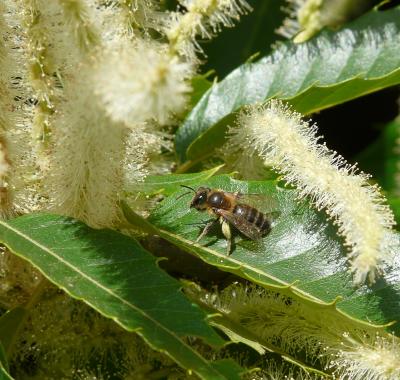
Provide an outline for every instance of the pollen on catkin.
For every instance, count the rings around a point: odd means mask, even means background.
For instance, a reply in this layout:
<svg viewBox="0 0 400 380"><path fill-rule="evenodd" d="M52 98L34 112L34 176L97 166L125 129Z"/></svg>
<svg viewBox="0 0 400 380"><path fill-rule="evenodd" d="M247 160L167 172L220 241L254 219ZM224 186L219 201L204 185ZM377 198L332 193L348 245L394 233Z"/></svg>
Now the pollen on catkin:
<svg viewBox="0 0 400 380"><path fill-rule="evenodd" d="M345 243L350 249L349 256L355 284L361 284L368 278L371 283L375 281L377 271L382 269L383 261L390 258L394 238L391 229L394 224L394 217L388 206L384 204L385 199L381 194L378 186L369 184L367 175L358 171L355 165L350 165L337 153L328 149L325 144L318 142L321 138L317 136L317 128L302 119L302 116L280 101L274 99L265 105L249 107L240 115L237 127L230 130L230 139L226 147L228 151L240 147L245 155L255 151L263 158L266 165L270 166L283 175L284 180L298 189L299 198L309 198L317 209L325 209L338 226L339 232L345 239Z"/></svg>

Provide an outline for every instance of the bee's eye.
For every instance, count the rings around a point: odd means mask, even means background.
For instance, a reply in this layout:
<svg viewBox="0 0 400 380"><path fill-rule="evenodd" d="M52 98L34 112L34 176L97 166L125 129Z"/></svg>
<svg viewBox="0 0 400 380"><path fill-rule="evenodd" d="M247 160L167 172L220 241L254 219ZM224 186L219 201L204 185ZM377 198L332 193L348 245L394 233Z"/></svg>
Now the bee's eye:
<svg viewBox="0 0 400 380"><path fill-rule="evenodd" d="M200 209L199 207L203 208L203 207L207 200L207 194L205 193L201 193L197 195L196 195L191 204L191 207L196 207L194 208Z"/></svg>

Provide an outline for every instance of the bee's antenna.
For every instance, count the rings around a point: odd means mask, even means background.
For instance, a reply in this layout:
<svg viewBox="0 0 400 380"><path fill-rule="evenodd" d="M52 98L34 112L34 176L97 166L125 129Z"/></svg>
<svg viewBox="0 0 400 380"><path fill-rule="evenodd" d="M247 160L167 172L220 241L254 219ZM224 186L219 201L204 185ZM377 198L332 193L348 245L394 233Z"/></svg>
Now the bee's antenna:
<svg viewBox="0 0 400 380"><path fill-rule="evenodd" d="M177 200L188 194L190 194L190 192L186 192L182 194L177 197L176 200Z"/></svg>
<svg viewBox="0 0 400 380"><path fill-rule="evenodd" d="M196 192L196 190L189 186L185 185L180 184L182 185L179 186L190 189L191 191Z"/></svg>
<svg viewBox="0 0 400 380"><path fill-rule="evenodd" d="M183 185L179 185L182 187L189 189L194 192L196 193L196 190L189 186ZM185 193L180 195L175 199L177 200L186 195L190 193L191 192L187 192Z"/></svg>

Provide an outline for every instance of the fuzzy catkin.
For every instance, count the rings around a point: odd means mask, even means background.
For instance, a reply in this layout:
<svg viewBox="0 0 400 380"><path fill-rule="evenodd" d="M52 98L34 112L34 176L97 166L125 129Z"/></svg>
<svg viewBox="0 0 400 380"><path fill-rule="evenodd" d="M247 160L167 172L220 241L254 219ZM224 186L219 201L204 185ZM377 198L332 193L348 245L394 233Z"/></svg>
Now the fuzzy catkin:
<svg viewBox="0 0 400 380"><path fill-rule="evenodd" d="M289 16L283 22L282 26L278 28L277 33L287 38L294 38L294 42L300 43L309 39L317 33L324 27L337 27L354 18L363 13L373 2L369 0L287 0L288 5L285 10Z"/></svg>
<svg viewBox="0 0 400 380"><path fill-rule="evenodd" d="M245 0L184 0L180 2L187 10L186 14L175 13L171 13L169 21L166 21L164 31L169 41L171 53L177 53L192 62L196 62L196 52L201 52L201 48L195 40L196 36L209 39L222 28L220 26L233 27L233 20L238 20L242 14L248 13L252 9Z"/></svg>
<svg viewBox="0 0 400 380"><path fill-rule="evenodd" d="M3 37L0 61L0 81L1 85L0 104L1 114L0 118L3 147L9 167L6 186L3 186L3 192L2 196L7 198L7 202L4 203L1 212L4 217L8 217L18 213L25 213L40 210L43 202L40 193L40 171L36 164L37 160L32 141L35 96L30 81L28 44L29 40L23 27L23 7L20 1L5 0L0 6L0 30Z"/></svg>
<svg viewBox="0 0 400 380"><path fill-rule="evenodd" d="M7 132L11 127L11 114L9 111L7 95L9 94L9 78L3 74L5 70L4 69L9 63L6 44L0 39L0 82L3 92L0 98L0 217L3 219L11 214L11 198L12 196L8 185L8 175L10 168L10 164L8 156L7 145L8 145L6 136ZM0 4L0 33L2 34L6 32L7 28L4 18L2 16L5 10L4 5Z"/></svg>
<svg viewBox="0 0 400 380"><path fill-rule="evenodd" d="M174 114L182 113L186 105L188 95L191 89L188 80L193 74L191 64L180 61L177 57L168 55L165 46L147 41L142 41L134 44L128 42L117 46L113 46L104 54L97 71L96 84L96 92L102 100L106 111L110 117L116 121L125 123L128 128L153 119L160 124L166 124Z"/></svg>
<svg viewBox="0 0 400 380"><path fill-rule="evenodd" d="M89 68L81 67L81 73L70 84L68 101L63 105L56 120L58 127L54 132L54 145L51 160L51 174L48 179L49 197L54 211L74 217L84 221L92 227L111 227L118 219L118 196L123 182L122 163L124 156L126 131L122 126L114 123L109 119L93 96Z"/></svg>
<svg viewBox="0 0 400 380"><path fill-rule="evenodd" d="M86 52L99 43L99 35L89 15L89 8L85 2L81 0L58 0L63 10L65 18L65 24L67 25L76 41L81 51Z"/></svg>
<svg viewBox="0 0 400 380"><path fill-rule="evenodd" d="M270 166L283 175L283 179L296 187L300 198L309 198L318 209L325 209L339 227L339 232L345 239L345 243L350 249L351 270L354 274L354 282L358 284L363 283L367 278L374 283L377 272L382 269L383 261L392 257L393 234L391 229L394 224L394 217L377 186L368 184L368 175L357 173L357 166L351 166L335 152L329 150L325 144L320 143L316 128L303 120L300 114L294 112L281 101L273 100L265 105L250 107L239 117L238 126L230 130L230 140L225 150L238 151L239 146L245 154L255 152L263 159L266 165Z"/></svg>

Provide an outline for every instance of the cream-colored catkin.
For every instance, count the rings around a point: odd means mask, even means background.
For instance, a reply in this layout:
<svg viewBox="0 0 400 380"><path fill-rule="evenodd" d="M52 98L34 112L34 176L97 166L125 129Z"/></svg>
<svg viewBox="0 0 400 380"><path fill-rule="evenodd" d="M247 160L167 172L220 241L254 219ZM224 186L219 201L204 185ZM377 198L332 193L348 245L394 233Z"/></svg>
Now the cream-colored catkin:
<svg viewBox="0 0 400 380"><path fill-rule="evenodd" d="M375 281L376 273L382 270L385 260L391 259L394 236L392 230L394 223L394 217L378 187L368 183L368 176L362 173L357 173L357 168L346 163L346 161L335 152L329 150L326 145L319 142L316 127L303 120L301 115L293 111L281 101L273 100L264 105L250 107L240 115L238 126L231 130L231 137L226 149L227 151L241 147L245 153L255 152L263 158L266 165L271 166L284 175L282 179L296 187L300 198L309 198L318 209L325 209L339 227L339 232L345 239L345 243L350 249L349 256L355 284L363 283L367 277L371 283Z"/></svg>
<svg viewBox="0 0 400 380"><path fill-rule="evenodd" d="M63 52L65 59L71 65L63 65L61 72L65 80L63 101L54 117L54 123L59 127L52 134L53 147L51 161L51 172L46 181L51 210L83 220L92 227L113 227L119 221L119 212L118 199L128 179L132 181L143 179L145 172L144 167L147 161L146 147L132 145L130 135L141 132L141 128L135 128L148 118L157 118L157 109L165 113L158 101L151 101L157 95L157 91L146 92L157 80L148 75L159 60L138 60L137 46L120 27L115 29L116 33L110 33L110 28L114 29L115 21L109 7L94 7L92 2L84 3L80 1L60 0L65 20L60 23L61 27L72 32L65 37L62 43L68 53ZM131 98L138 100L135 96L146 101L142 103L132 102ZM176 99L170 94L166 99ZM133 169L136 173L125 173ZM132 104L134 112L128 107ZM148 113L146 107L151 108Z"/></svg>
<svg viewBox="0 0 400 380"><path fill-rule="evenodd" d="M176 57L169 55L164 44L159 44L144 40L133 43L127 43L111 47L105 57L101 62L97 75L96 84L96 92L102 99L106 110L110 117L116 121L125 123L128 128L148 121L154 120L161 124L167 124L173 115L180 114L185 108L191 88L189 80L193 74L191 64L181 61Z"/></svg>
<svg viewBox="0 0 400 380"><path fill-rule="evenodd" d="M52 134L52 153L50 159L50 173L45 182L51 210L66 215L82 220L92 227L112 227L118 220L118 198L122 189L123 179L122 169L125 152L125 144L126 132L122 126L112 122L105 113L95 93L95 84L94 77L103 45L98 26L102 20L91 19L82 1L60 1L66 18L61 26L66 34L69 29L74 32L64 38L63 43L69 50L66 60L71 65L65 64L62 70L65 78L63 100L52 121L57 127Z"/></svg>
<svg viewBox="0 0 400 380"><path fill-rule="evenodd" d="M186 8L187 12L183 15L179 13L171 13L169 21L165 23L164 31L169 41L171 54L178 54L184 57L191 62L197 62L196 53L202 51L200 46L196 41L196 36L209 39L224 26L229 27L233 26L233 20L238 20L240 16L252 10L252 9L245 0L181 0L181 4Z"/></svg>
<svg viewBox="0 0 400 380"><path fill-rule="evenodd" d="M289 16L283 21L283 25L277 30L278 34L288 38L294 37L294 42L300 43L309 39L319 32L323 27L337 27L358 16L364 12L372 4L372 0L287 0L288 5L285 9Z"/></svg>
<svg viewBox="0 0 400 380"><path fill-rule="evenodd" d="M149 29L162 30L161 26L165 18L165 13L159 10L159 2L152 0L114 0L120 7L122 11L122 24L125 24L126 31L131 34L138 30L142 29L146 31Z"/></svg>
<svg viewBox="0 0 400 380"><path fill-rule="evenodd" d="M122 163L124 158L126 130L121 126L114 123L107 117L95 98L92 94L93 90L90 86L91 82L88 67L74 78L70 78L69 87L66 94L68 98L60 110L57 120L58 128L53 132L54 147L51 159L51 173L48 180L49 197L54 211L82 220L92 227L112 227L118 220L118 198L121 191L123 182Z"/></svg>
<svg viewBox="0 0 400 380"><path fill-rule="evenodd" d="M0 86L2 90L0 94L0 217L3 219L7 218L11 213L11 193L8 182L8 174L10 169L10 165L8 156L6 136L7 132L10 128L11 118L10 112L8 108L9 97L9 89L8 76L3 74L7 71L6 66L9 64L7 48L3 40L0 38ZM0 4L0 35L4 35L7 31L7 27L3 16L5 11L3 4Z"/></svg>
<svg viewBox="0 0 400 380"><path fill-rule="evenodd" d="M190 79L194 74L197 61L195 52L199 49L195 39L197 35L209 38L219 29L220 25L232 26L232 19L238 19L241 14L250 9L245 1L221 0L216 1L202 0L195 0L182 2L188 11L184 14L177 12L171 14L169 20L160 19L159 24L164 27L161 31L167 36L169 44L155 42L144 38L131 41L115 41L109 47L108 59L104 60L105 65L99 69L97 91L103 101L105 109L111 118L118 122L122 122L129 126L134 126L141 123L155 120L161 125L170 123L173 117L182 113L185 109L191 88ZM121 1L122 9L133 11L131 1ZM136 5L144 12L146 1L141 1ZM153 5L149 1L147 9L152 10ZM148 15L145 20L155 19Z"/></svg>
<svg viewBox="0 0 400 380"><path fill-rule="evenodd" d="M41 0L19 0L22 11L21 21L26 39L26 44L24 47L28 58L27 67L29 74L29 83L32 88L35 103L33 111L32 136L32 145L35 152L37 166L40 168L40 174L45 175L48 165L49 136L51 132L51 128L50 124L51 116L54 112L54 99L57 93L56 86L57 79L56 78L57 69L51 61L52 40L50 26L52 21L48 19L46 12L47 5Z"/></svg>
<svg viewBox="0 0 400 380"><path fill-rule="evenodd" d="M312 308L285 295L276 293L253 285L246 286L234 284L221 291L203 292L196 293L191 289L188 294L197 298L209 305L217 312L222 312L228 319L250 331L253 335L258 337L259 344L269 344L290 355L297 356L299 352L305 352L308 357L316 359L319 357L325 361L321 355L325 352L323 347L340 345L341 335L346 325L344 320L336 315L324 314L324 310Z"/></svg>
<svg viewBox="0 0 400 380"><path fill-rule="evenodd" d="M23 23L24 8L21 2L6 0L1 3L0 25L2 38L2 55L0 59L0 72L1 92L0 96L2 145L6 160L9 165L6 183L3 183L2 196L4 200L1 212L3 216L10 216L16 213L26 213L41 209L43 202L39 190L39 181L40 173L36 163L36 157L32 141L32 129L34 116L35 98L34 92L30 83L30 56L25 48L29 43Z"/></svg>
<svg viewBox="0 0 400 380"><path fill-rule="evenodd" d="M85 1L79 0L57 0L63 9L65 24L70 31L79 49L84 52L88 52L99 43L99 35L90 17L90 9Z"/></svg>

